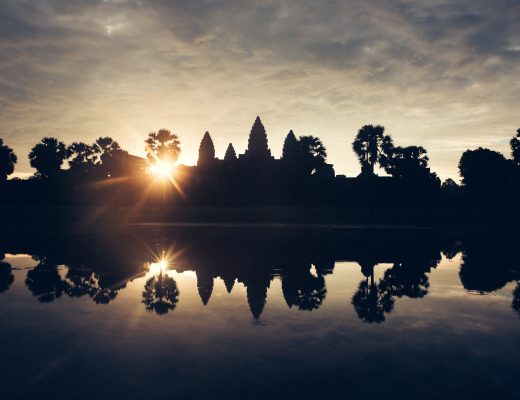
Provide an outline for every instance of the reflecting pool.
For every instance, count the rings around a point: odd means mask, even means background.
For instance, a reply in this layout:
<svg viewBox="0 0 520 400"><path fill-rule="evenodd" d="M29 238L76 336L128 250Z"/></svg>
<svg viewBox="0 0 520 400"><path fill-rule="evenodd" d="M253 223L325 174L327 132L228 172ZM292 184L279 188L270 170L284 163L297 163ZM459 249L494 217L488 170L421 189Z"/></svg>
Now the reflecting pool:
<svg viewBox="0 0 520 400"><path fill-rule="evenodd" d="M434 399L520 398L520 251L516 235L485 232L449 232L427 229L254 226L177 226L143 225L93 232L22 232L0 235L0 378L2 399L294 399L341 399L345 398Z"/></svg>

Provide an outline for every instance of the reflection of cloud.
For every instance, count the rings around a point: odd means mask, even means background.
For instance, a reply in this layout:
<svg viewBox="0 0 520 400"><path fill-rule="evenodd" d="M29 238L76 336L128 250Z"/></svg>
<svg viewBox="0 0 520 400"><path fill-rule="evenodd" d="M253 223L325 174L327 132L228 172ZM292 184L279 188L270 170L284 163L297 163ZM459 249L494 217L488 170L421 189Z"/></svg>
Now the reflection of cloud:
<svg viewBox="0 0 520 400"><path fill-rule="evenodd" d="M398 141L422 144L430 148L432 168L453 176L460 153L442 157L453 139L464 144L467 139L505 151L506 143L496 144L497 138L511 136L517 127L515 108L519 89L520 53L519 3L501 0L492 4L485 0L429 1L312 1L241 0L175 2L163 0L62 1L44 0L38 2L7 0L0 2L0 131L19 154L21 172L29 171L25 156L30 148L42 135L56 135L67 141L80 137L84 142L109 133L131 151L142 153L142 142L148 132L165 126L180 134L184 151L180 162L193 161L203 132L208 128L214 135L218 154L223 153L228 142L233 141L240 152L246 144L249 127L257 114L263 115L275 155L280 153L284 134L292 127L300 134L318 134L329 145L330 161L336 164L338 171L354 175L358 169L354 154L350 154L350 142L359 126L367 122L384 123ZM437 139L447 144L436 145Z"/></svg>

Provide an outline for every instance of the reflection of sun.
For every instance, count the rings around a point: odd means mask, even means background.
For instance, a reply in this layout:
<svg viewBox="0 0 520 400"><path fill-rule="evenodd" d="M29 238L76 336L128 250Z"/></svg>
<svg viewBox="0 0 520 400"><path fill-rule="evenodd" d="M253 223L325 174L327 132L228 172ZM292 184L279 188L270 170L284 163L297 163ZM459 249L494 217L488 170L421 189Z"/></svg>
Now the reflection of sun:
<svg viewBox="0 0 520 400"><path fill-rule="evenodd" d="M150 173L158 178L165 179L169 179L173 173L175 168L174 164L170 162L162 161L158 161L149 167L149 171Z"/></svg>
<svg viewBox="0 0 520 400"><path fill-rule="evenodd" d="M169 266L169 263L166 258L165 259L164 257L157 261L158 262L153 262L149 264L149 273L152 275L157 275L161 273L166 273L167 270Z"/></svg>

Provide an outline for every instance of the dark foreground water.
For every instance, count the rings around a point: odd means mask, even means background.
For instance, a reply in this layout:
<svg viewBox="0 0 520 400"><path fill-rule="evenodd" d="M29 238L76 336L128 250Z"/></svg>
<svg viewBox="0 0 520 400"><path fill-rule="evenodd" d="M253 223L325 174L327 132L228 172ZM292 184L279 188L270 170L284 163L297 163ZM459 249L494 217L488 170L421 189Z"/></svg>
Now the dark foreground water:
<svg viewBox="0 0 520 400"><path fill-rule="evenodd" d="M86 234L4 233L0 241L0 305L0 399L335 399L360 398L413 399L519 399L520 391L520 252L516 235L484 232L449 233L430 230L386 229L169 227L149 226Z"/></svg>

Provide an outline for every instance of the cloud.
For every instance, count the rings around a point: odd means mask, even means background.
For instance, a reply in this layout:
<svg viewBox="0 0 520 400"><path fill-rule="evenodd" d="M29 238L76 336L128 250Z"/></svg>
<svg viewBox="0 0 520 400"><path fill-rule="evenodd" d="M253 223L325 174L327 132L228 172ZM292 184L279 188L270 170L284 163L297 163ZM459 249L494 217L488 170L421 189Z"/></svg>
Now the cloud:
<svg viewBox="0 0 520 400"><path fill-rule="evenodd" d="M210 129L219 154L231 140L239 151L246 146L248 130L257 113L264 118L274 153L279 155L284 136L289 129L319 135L328 147L331 160L339 173L357 174L359 168L349 145L358 128L365 123L381 123L403 144L422 144L430 150L431 167L444 177L455 176L459 150L479 144L507 152L506 140L518 128L517 109L520 90L520 26L520 2L513 0L462 0L314 1L236 0L212 1L127 0L40 0L0 0L0 134L19 152L19 171L30 171L25 155L43 135L55 135L68 142L93 140L100 135L112 135L133 152L142 152L142 141L149 131L166 127L178 132L183 143L183 162L193 162L203 131Z"/></svg>

